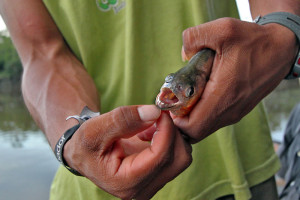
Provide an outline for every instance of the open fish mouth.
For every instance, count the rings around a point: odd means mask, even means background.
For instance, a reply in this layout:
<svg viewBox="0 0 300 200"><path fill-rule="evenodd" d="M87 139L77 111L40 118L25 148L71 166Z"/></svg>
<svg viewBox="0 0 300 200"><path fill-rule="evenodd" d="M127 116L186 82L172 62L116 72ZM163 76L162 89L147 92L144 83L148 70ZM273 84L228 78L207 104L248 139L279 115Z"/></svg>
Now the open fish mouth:
<svg viewBox="0 0 300 200"><path fill-rule="evenodd" d="M156 104L160 109L164 110L179 106L182 104L182 103L173 92L170 88L164 88L166 87L162 88L159 94L157 96L156 100Z"/></svg>

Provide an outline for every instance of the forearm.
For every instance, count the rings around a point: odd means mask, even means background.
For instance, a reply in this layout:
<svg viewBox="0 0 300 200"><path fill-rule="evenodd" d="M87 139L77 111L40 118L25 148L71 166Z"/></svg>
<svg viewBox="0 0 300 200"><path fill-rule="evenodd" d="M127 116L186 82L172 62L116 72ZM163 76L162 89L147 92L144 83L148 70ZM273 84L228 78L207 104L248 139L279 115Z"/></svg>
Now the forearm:
<svg viewBox="0 0 300 200"><path fill-rule="evenodd" d="M83 107L87 105L94 110L99 109L99 102L97 92L93 82L82 65L75 57L64 43L64 41L59 31L49 15L46 9L41 1L29 0L24 4L20 4L11 0L0 0L0 10L21 59L24 71L22 82L22 90L25 102L30 112L35 120L46 135L53 149L55 144L64 131L76 123L75 120L65 121L66 117L70 115L79 114Z"/></svg>
<svg viewBox="0 0 300 200"><path fill-rule="evenodd" d="M35 120L46 135L52 147L53 148L61 135L69 128L78 123L74 120L70 120L66 121L66 117L72 115L79 114L84 106L86 105L93 110L99 110L99 102L98 97L94 83L78 61L69 53L65 52L63 53L58 53L49 60L43 57L39 57L26 64L28 66L24 66L24 71L22 83L22 90L25 102L30 112Z"/></svg>
<svg viewBox="0 0 300 200"><path fill-rule="evenodd" d="M262 16L272 12L289 12L298 15L300 15L300 0L249 0L250 7L252 18L255 19L258 15L262 15Z"/></svg>

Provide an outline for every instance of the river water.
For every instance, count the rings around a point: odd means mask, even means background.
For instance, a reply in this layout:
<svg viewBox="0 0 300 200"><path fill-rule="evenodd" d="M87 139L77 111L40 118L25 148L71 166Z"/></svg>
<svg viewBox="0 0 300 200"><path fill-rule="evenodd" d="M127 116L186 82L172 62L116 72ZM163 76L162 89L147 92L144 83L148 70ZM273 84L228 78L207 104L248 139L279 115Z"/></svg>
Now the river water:
<svg viewBox="0 0 300 200"><path fill-rule="evenodd" d="M3 87L0 96L0 200L46 200L49 196L49 189L56 170L59 166L48 144L46 139L41 131L36 126L24 105L19 89L12 87L8 83L3 92Z"/></svg>
<svg viewBox="0 0 300 200"><path fill-rule="evenodd" d="M11 86L11 83L0 87L0 200L41 200L48 199L50 186L56 170L59 165L54 156L42 132L36 126L25 107L18 87ZM272 132L272 136L275 141L282 141L283 131L285 126L290 112L294 106L300 99L300 94L297 82L291 86L284 86L279 88L265 99L265 103L270 121L270 125Z"/></svg>

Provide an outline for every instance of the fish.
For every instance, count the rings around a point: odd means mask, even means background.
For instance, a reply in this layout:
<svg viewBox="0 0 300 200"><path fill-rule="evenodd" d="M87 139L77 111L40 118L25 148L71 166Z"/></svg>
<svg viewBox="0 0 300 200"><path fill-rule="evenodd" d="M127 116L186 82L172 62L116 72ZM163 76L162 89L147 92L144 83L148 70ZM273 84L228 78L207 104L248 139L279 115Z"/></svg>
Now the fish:
<svg viewBox="0 0 300 200"><path fill-rule="evenodd" d="M160 91L156 98L155 102L156 106L162 110L168 110L176 116L182 117L188 114L192 110L193 106L197 103L200 98L209 79L214 59L215 52L210 49L203 49L196 53L185 66L180 69L176 72L170 74L166 76L164 84L161 86Z"/></svg>

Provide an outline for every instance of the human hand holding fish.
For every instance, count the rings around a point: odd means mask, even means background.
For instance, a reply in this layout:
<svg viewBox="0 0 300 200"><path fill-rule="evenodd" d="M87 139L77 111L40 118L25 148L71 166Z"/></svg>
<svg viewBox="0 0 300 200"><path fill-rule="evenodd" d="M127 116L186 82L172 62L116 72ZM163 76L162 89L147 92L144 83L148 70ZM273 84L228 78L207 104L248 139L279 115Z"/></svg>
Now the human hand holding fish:
<svg viewBox="0 0 300 200"><path fill-rule="evenodd" d="M192 149L190 144L183 140L169 115L162 113L154 105L140 105L138 106L129 106L119 107L109 112L90 119L82 124L72 138L65 146L64 151L64 158L70 167L77 170L82 175L94 182L97 186L114 195L122 199L149 199L168 182L174 178L192 163ZM145 132L152 132L151 142L141 140L138 134ZM152 126L155 122L156 126Z"/></svg>
<svg viewBox="0 0 300 200"><path fill-rule="evenodd" d="M189 59L195 54L200 51L208 48L216 52L213 60L206 63L212 63L211 71L209 76L202 76L202 79L207 81L206 85L203 81L199 86L201 93L193 106L185 105L181 105L189 109L178 109L174 110L174 107L167 107L163 104L168 104L181 101L185 98L179 96L175 97L175 89L173 85L182 85L182 83L177 84L173 84L172 79L183 81L185 78L177 78L177 74L184 73L182 74L195 76L194 72L186 70L180 70L173 75L166 77L166 82L162 88L161 92L158 96L158 105L163 109L170 109L175 125L179 127L184 133L190 137L192 143L198 142L217 130L223 127L237 122L248 113L268 94L273 90L288 73L293 63L297 50L297 44L295 36L291 31L277 24L270 24L263 26L253 23L245 22L235 19L227 18L223 18L211 22L187 29L183 34L183 48L182 55L184 59ZM188 65L193 63L194 56ZM183 96L183 92L176 92ZM185 90L187 94L191 90ZM281 35L285 35L284 40Z"/></svg>

